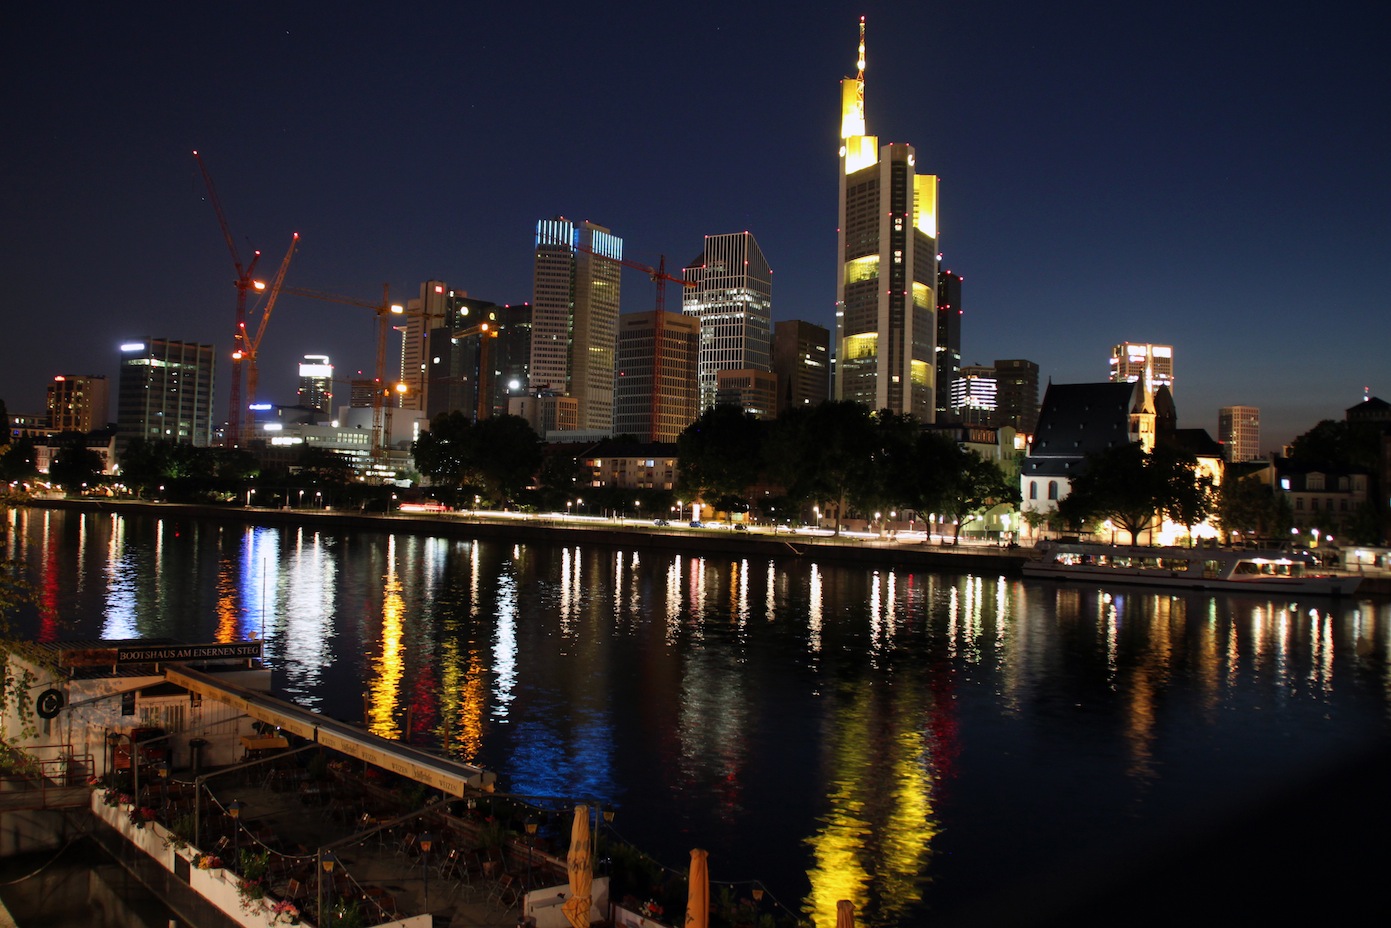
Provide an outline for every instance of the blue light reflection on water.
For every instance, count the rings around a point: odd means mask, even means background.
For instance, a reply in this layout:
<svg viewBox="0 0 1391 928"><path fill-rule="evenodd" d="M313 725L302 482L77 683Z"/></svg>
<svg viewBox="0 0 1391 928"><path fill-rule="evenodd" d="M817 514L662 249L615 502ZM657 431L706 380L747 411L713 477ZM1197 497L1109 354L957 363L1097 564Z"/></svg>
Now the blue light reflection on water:
<svg viewBox="0 0 1391 928"><path fill-rule="evenodd" d="M1125 857L1178 825L1220 814L1387 735L1387 607L1295 604L1224 597L1031 585L1003 579L568 546L521 545L33 511L15 517L10 548L29 563L67 637L171 635L190 640L228 640L264 630L278 691L311 707L400 736L410 723L414 739L497 770L516 793L604 800L620 807L613 828L676 869L692 845L709 848L715 879L763 879L784 902L829 925L837 898L855 899L865 925L896 925L1027 880L1047 863ZM19 617L38 629L51 620L36 613Z"/></svg>

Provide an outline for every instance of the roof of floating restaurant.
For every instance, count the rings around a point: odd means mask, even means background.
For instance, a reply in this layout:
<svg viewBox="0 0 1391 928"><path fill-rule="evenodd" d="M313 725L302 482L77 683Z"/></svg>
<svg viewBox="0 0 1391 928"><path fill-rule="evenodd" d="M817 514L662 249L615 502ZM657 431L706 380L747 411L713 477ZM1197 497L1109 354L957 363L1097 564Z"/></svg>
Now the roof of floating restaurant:
<svg viewBox="0 0 1391 928"><path fill-rule="evenodd" d="M257 691L219 680L216 676L187 668L165 666L164 672L166 679L202 696L234 706L251 717L332 749L457 796L464 796L466 788L488 789L496 782L496 774L478 767L443 758L406 744L381 737Z"/></svg>

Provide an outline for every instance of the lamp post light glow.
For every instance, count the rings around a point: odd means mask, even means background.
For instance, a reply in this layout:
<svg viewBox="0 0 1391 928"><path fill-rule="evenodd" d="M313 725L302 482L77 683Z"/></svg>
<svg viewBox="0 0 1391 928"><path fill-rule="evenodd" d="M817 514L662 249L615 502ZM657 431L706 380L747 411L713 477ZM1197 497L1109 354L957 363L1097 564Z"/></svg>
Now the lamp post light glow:
<svg viewBox="0 0 1391 928"><path fill-rule="evenodd" d="M233 821L234 841L234 853L233 860L238 872L240 872L239 837L240 833L239 818L242 807L240 800L233 800L229 805L227 810Z"/></svg>
<svg viewBox="0 0 1391 928"><path fill-rule="evenodd" d="M332 874L336 858L332 851L325 851L321 848L319 852L320 856L320 868L318 874L318 909L316 921L319 924L327 924L324 917L325 905L324 882L326 876L328 880L328 893L327 902L331 908L333 891Z"/></svg>
<svg viewBox="0 0 1391 928"><path fill-rule="evenodd" d="M528 849L527 862L527 886L532 886L532 846L535 835L537 831L537 822L533 819L528 819L525 824L525 830L527 837L527 845Z"/></svg>
<svg viewBox="0 0 1391 928"><path fill-rule="evenodd" d="M427 830L419 839L419 845L422 851L422 855L424 875L424 905L427 914L429 910L429 856L433 843L433 834Z"/></svg>

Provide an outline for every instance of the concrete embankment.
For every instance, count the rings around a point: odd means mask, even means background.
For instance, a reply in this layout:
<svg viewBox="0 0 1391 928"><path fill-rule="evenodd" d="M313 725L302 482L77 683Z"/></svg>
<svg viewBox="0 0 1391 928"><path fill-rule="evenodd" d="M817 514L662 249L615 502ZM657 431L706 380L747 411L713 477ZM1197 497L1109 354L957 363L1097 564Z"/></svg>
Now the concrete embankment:
<svg viewBox="0 0 1391 928"><path fill-rule="evenodd" d="M601 545L618 548L639 547L672 550L709 556L740 556L902 567L949 572L984 572L1016 578L1032 555L1029 549L1011 549L971 544L957 546L803 534L731 531L724 528L661 527L641 522L606 522L571 520L555 516L495 517L456 513L369 513L344 510L282 509L82 499L44 499L31 502L34 507L83 511L136 512L160 516L229 521L247 524L308 526L330 531L364 531L405 533L519 542ZM1367 575L1356 595L1376 598L1391 597L1391 577Z"/></svg>
<svg viewBox="0 0 1391 928"><path fill-rule="evenodd" d="M660 527L639 522L609 523L570 521L552 516L500 518L462 514L378 514L347 511L304 509L274 509L78 499L34 500L35 507L84 511L135 512L159 516L231 521L260 525L303 525L330 531L400 532L516 542L579 543L623 548L640 547L683 551L695 554L828 561L899 566L948 571L988 571L1015 577L1029 556L1022 550L972 545L950 546L781 533L737 532L722 528Z"/></svg>

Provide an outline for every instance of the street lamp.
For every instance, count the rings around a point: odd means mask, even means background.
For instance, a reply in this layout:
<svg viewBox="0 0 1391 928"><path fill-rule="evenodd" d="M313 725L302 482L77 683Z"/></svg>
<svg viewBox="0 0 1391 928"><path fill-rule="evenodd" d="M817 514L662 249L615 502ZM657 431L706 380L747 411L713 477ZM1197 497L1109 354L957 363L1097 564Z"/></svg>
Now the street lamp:
<svg viewBox="0 0 1391 928"><path fill-rule="evenodd" d="M566 501L567 513L567 520L571 513L572 501L568 500Z"/></svg>
<svg viewBox="0 0 1391 928"><path fill-rule="evenodd" d="M577 508L583 508L584 502L582 498L576 498L576 504Z"/></svg>
<svg viewBox="0 0 1391 928"><path fill-rule="evenodd" d="M317 904L319 909L317 920L319 924L325 924L324 913L324 878L328 876L328 904L332 906L332 896L333 892L332 873L336 859L332 851L325 851L320 848L320 870L318 874L318 899Z"/></svg>
<svg viewBox="0 0 1391 928"><path fill-rule="evenodd" d="M817 530L821 529L821 511L818 505L814 505L813 508Z"/></svg>
<svg viewBox="0 0 1391 928"><path fill-rule="evenodd" d="M316 507L322 509L322 492L317 490L315 494L316 500Z"/></svg>
<svg viewBox="0 0 1391 928"><path fill-rule="evenodd" d="M170 767L167 759L160 763L157 769L157 773L161 780L163 801L162 804L162 816L166 826L170 825L168 810L169 801L168 798L168 780L170 773Z"/></svg>
<svg viewBox="0 0 1391 928"><path fill-rule="evenodd" d="M234 852L233 859L237 868L237 872L241 872L241 867L239 851L239 837L240 831L239 822L239 818L242 806L240 800L233 800L229 805L227 810L233 821L234 839Z"/></svg>
<svg viewBox="0 0 1391 928"><path fill-rule="evenodd" d="M532 843L537 830L537 822L533 819L528 819L525 824L525 829L527 837L528 856L527 881L526 885L529 890L532 883Z"/></svg>
<svg viewBox="0 0 1391 928"><path fill-rule="evenodd" d="M424 880L424 902L426 913L429 913L429 853L433 844L433 836L431 832L427 831L420 836L419 845L423 854Z"/></svg>

